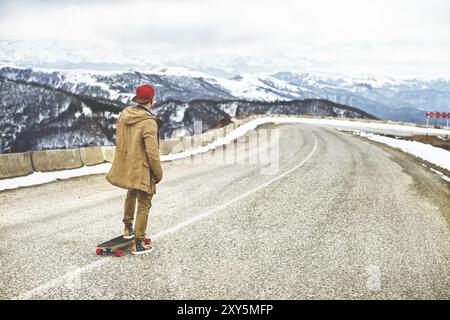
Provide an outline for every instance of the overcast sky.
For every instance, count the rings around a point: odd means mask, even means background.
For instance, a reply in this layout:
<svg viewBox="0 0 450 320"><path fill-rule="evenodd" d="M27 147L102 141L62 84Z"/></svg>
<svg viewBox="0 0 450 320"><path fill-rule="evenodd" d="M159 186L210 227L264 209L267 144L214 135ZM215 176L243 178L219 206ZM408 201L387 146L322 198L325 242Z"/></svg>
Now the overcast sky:
<svg viewBox="0 0 450 320"><path fill-rule="evenodd" d="M11 55L10 59L47 59L64 59L126 63L174 63L188 67L225 67L255 71L308 71L337 72L346 74L369 73L392 75L417 75L450 78L450 0L316 0L312 1L288 0L269 1L259 0L204 0L100 1L0 1L0 39L21 41L20 51L2 44L2 55Z"/></svg>

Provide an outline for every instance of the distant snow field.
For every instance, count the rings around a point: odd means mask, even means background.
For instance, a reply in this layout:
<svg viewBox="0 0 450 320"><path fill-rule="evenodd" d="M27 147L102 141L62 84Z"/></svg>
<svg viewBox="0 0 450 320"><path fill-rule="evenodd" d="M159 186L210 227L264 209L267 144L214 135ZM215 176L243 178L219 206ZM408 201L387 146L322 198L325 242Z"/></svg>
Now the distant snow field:
<svg viewBox="0 0 450 320"><path fill-rule="evenodd" d="M261 125L270 123L281 124L308 124L322 126L342 130L349 130L354 132L371 140L380 142L414 155L420 158L450 171L450 152L440 148L418 142L395 139L382 136L367 132L368 131L383 133L395 133L400 135L419 134L450 135L450 131L441 129L430 129L396 124L382 123L370 123L359 121L355 121L332 119L320 119L293 117L287 117L265 116L250 121L240 126L225 136L220 138L206 146L200 147L174 154L170 154L161 156L161 161L169 161L186 157L197 154L206 152L222 145L228 144L252 130ZM112 166L108 163L74 169L51 172L35 172L27 176L0 180L0 191L10 189L47 183L52 181L95 174L103 174L108 172ZM442 178L448 180L449 178L442 174Z"/></svg>

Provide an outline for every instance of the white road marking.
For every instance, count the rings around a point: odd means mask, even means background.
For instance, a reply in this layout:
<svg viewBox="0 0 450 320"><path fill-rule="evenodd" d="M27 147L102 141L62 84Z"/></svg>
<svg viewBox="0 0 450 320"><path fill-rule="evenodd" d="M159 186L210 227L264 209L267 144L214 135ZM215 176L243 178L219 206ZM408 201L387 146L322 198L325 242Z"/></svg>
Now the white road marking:
<svg viewBox="0 0 450 320"><path fill-rule="evenodd" d="M257 192L288 175L302 166L309 161L317 149L318 142L316 137L313 132L314 143L313 148L306 158L289 170L266 182L253 189L246 192L237 197L230 200L214 208L180 223L170 228L157 233L151 238L155 239L160 239L166 236L177 232L184 228L204 219L233 204ZM108 257L89 264L81 268L76 269L22 294L12 299L15 300L23 300L30 299L34 296L44 293L50 289L59 286L75 276L91 270L103 265L112 260Z"/></svg>
<svg viewBox="0 0 450 320"><path fill-rule="evenodd" d="M299 168L305 164L312 156L315 152L317 148L317 139L313 133L314 141L314 145L312 150L305 159L295 166L287 171L276 177L262 184L255 188L244 193L239 196L232 199L224 203L219 206L209 210L199 215L197 215L175 226L168 229L162 231L154 235L153 238L157 239L176 232L185 227L193 224L196 222L206 218L226 207L231 205L248 196L264 188L281 179Z"/></svg>
<svg viewBox="0 0 450 320"><path fill-rule="evenodd" d="M96 268L97 267L103 265L111 259L110 257L104 259L98 260L83 267L74 269L67 273L44 284L22 294L12 299L13 300L25 300L30 299L34 296L44 293L50 289L64 283L77 276L83 273Z"/></svg>

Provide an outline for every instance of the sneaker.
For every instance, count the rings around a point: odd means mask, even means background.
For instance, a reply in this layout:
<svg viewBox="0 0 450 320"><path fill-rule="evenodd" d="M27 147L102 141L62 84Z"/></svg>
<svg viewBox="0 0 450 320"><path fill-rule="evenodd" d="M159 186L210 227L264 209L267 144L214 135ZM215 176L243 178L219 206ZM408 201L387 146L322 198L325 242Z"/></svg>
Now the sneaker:
<svg viewBox="0 0 450 320"><path fill-rule="evenodd" d="M132 254L137 255L151 252L153 249L153 247L152 242L146 239L147 240L143 240L135 241L132 246L131 250Z"/></svg>
<svg viewBox="0 0 450 320"><path fill-rule="evenodd" d="M134 238L134 231L132 227L125 227L125 228L123 236L124 239L130 239Z"/></svg>

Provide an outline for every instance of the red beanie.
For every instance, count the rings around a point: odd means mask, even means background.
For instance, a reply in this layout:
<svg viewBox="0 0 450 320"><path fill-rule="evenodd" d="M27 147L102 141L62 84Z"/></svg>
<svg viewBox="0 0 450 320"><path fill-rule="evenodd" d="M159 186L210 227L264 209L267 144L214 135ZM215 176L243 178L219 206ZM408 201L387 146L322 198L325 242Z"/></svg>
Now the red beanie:
<svg viewBox="0 0 450 320"><path fill-rule="evenodd" d="M137 86L136 93L132 100L133 101L139 104L146 104L151 101L153 101L154 95L155 97L155 92L154 88L150 85L149 84L145 84L138 87Z"/></svg>

